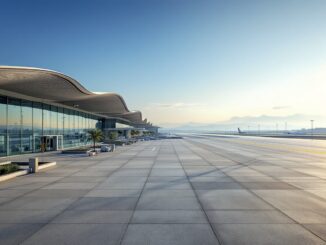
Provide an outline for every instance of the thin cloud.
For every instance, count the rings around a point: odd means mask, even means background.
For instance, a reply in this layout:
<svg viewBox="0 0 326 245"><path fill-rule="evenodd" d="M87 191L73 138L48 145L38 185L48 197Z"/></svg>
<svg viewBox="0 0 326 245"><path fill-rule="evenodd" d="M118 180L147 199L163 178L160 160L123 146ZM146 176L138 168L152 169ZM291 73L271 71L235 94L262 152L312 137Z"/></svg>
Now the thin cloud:
<svg viewBox="0 0 326 245"><path fill-rule="evenodd" d="M154 107L167 108L171 108L176 109L181 108L187 108L200 107L205 106L205 104L199 103L187 103L179 102L177 103L155 103L151 106Z"/></svg>
<svg viewBox="0 0 326 245"><path fill-rule="evenodd" d="M280 110L292 108L289 106L275 106L271 109L276 110Z"/></svg>

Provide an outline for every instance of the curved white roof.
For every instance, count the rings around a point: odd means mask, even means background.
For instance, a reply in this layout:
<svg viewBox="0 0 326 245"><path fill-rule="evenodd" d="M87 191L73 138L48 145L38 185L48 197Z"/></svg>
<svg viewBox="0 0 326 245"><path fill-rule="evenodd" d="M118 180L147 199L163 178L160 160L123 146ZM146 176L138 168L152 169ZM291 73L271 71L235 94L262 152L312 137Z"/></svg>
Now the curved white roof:
<svg viewBox="0 0 326 245"><path fill-rule="evenodd" d="M79 108L86 111L112 117L117 117L125 119L134 123L143 124L141 111L130 111L121 95L115 93L99 92L95 93L88 90L84 87L76 80L64 74L54 71L45 69L28 67L4 66L0 66L0 89L40 99L51 102L59 103L65 105Z"/></svg>

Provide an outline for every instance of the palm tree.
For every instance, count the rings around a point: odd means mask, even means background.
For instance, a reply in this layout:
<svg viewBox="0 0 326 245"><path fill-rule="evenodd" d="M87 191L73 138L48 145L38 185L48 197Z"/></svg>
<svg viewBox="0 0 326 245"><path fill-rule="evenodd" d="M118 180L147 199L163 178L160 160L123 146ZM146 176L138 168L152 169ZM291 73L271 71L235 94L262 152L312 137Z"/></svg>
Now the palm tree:
<svg viewBox="0 0 326 245"><path fill-rule="evenodd" d="M93 142L93 147L95 152L96 142L98 142L103 138L103 134L101 130L99 129L95 129L88 131L88 132Z"/></svg>
<svg viewBox="0 0 326 245"><path fill-rule="evenodd" d="M132 137L137 136L138 136L140 132L138 131L140 130L131 130L131 135Z"/></svg>
<svg viewBox="0 0 326 245"><path fill-rule="evenodd" d="M114 140L116 140L118 137L118 132L116 131L111 131L109 134L109 139Z"/></svg>

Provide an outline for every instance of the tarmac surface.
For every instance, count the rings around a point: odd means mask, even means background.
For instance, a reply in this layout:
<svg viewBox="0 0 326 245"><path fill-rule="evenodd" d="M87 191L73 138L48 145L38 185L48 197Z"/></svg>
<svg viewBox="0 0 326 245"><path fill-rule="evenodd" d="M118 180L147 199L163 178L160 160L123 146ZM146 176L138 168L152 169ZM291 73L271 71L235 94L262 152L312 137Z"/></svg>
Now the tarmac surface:
<svg viewBox="0 0 326 245"><path fill-rule="evenodd" d="M191 136L181 139L140 142L130 146L120 147L113 153L102 153L95 157L63 156L56 153L45 156L43 160L55 160L59 166L44 171L0 183L0 244L106 244L141 245L150 244L167 245L254 244L326 244L326 142L314 140L282 139L250 137L219 137Z"/></svg>

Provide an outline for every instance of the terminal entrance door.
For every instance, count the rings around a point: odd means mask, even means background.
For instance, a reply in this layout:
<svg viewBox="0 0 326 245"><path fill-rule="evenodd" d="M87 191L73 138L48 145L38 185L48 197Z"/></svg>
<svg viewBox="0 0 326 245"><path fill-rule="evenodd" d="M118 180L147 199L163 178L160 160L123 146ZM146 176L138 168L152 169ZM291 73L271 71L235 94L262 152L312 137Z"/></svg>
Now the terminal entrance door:
<svg viewBox="0 0 326 245"><path fill-rule="evenodd" d="M41 137L41 151L56 151L62 149L62 135L46 135Z"/></svg>

